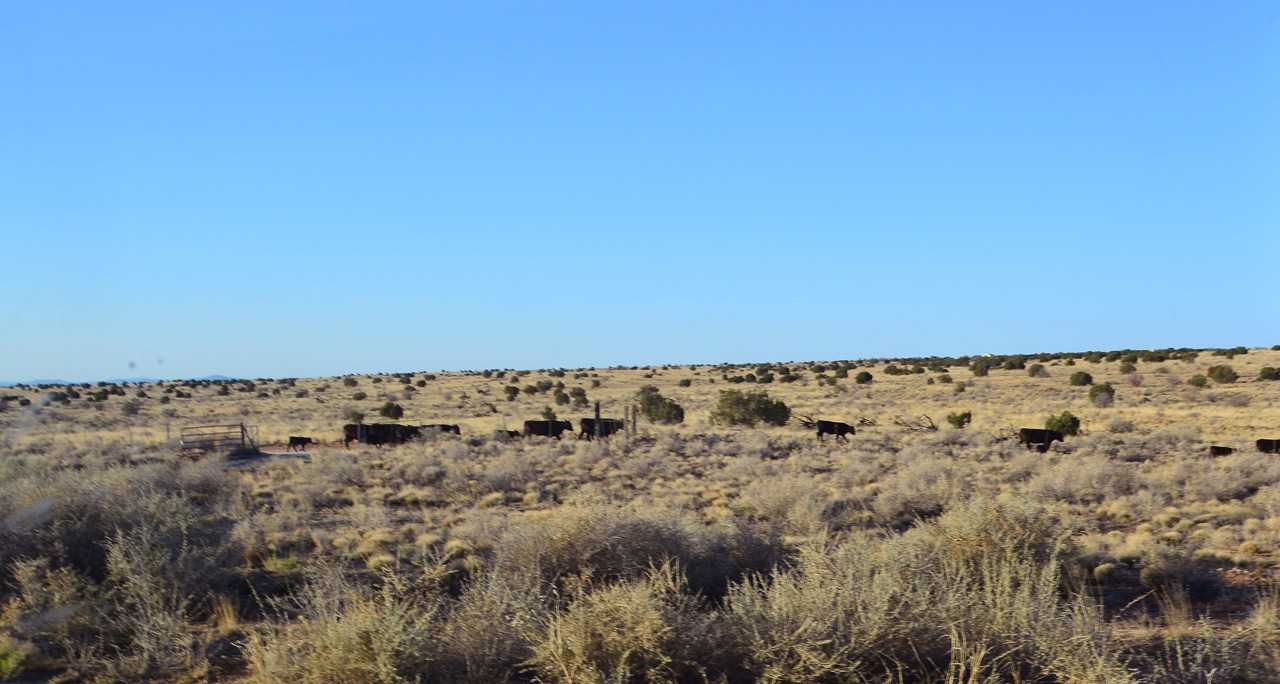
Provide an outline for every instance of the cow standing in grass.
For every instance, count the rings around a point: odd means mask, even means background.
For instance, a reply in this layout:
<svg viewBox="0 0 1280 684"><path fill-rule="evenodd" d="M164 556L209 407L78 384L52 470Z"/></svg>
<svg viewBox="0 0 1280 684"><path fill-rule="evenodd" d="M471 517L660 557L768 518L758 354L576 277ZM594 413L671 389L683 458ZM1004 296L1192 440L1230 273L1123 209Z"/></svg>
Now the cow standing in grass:
<svg viewBox="0 0 1280 684"><path fill-rule="evenodd" d="M602 438L625 430L625 422L619 419L607 418L602 418L598 420L599 434ZM580 420L580 432L577 439L582 439L593 440L596 435L597 425L597 419L593 418L584 418Z"/></svg>
<svg viewBox="0 0 1280 684"><path fill-rule="evenodd" d="M523 437L538 436L547 436L560 441L562 433L566 431L573 432L573 427L571 421L547 420L529 420L524 422Z"/></svg>
<svg viewBox="0 0 1280 684"><path fill-rule="evenodd" d="M801 418L801 423L805 428L816 429L816 436L820 442L824 441L824 436L829 434L835 436L838 441L848 441L847 435L856 435L856 431L854 426L846 423L826 420L813 420L811 417L800 414L796 414Z"/></svg>
<svg viewBox="0 0 1280 684"><path fill-rule="evenodd" d="M313 441L310 437L294 436L290 436L287 450L291 452L294 451L296 446L298 451L304 451L307 446L313 443Z"/></svg>
<svg viewBox="0 0 1280 684"><path fill-rule="evenodd" d="M1034 447L1041 453L1047 452L1050 445L1053 441L1064 442L1064 436L1061 432L1047 429L1025 428L1019 429L1019 442L1029 449Z"/></svg>
<svg viewBox="0 0 1280 684"><path fill-rule="evenodd" d="M420 426L421 429L429 431L433 430L445 433L448 433L460 436L460 427L456 424L428 424Z"/></svg>

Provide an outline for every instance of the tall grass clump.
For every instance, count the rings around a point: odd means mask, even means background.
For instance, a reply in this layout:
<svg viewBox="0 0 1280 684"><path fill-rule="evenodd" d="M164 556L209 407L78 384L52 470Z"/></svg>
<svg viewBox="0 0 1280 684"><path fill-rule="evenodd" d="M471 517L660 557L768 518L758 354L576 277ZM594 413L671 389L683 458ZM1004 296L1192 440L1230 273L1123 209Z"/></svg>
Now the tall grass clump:
<svg viewBox="0 0 1280 684"><path fill-rule="evenodd" d="M660 684L704 680L708 673L703 664L715 659L716 651L707 648L705 633L709 617L698 611L698 601L688 592L681 574L672 562L650 569L641 579L606 584L585 593L549 618L535 639L529 664L543 680L567 684L612 684L647 683Z"/></svg>
<svg viewBox="0 0 1280 684"><path fill-rule="evenodd" d="M349 578L333 567L312 572L306 584L292 597L268 600L266 607L271 617L261 628L252 633L243 646L252 681L263 684L329 684L340 681L355 684L394 684L418 681L431 675L431 666L439 650L437 618L441 615L441 601L437 596L411 586L406 577L385 574L376 587Z"/></svg>
<svg viewBox="0 0 1280 684"><path fill-rule="evenodd" d="M976 500L893 539L864 534L843 545L807 547L792 568L754 577L733 587L725 604L733 634L754 682L898 681L902 673L911 672L913 681L1042 681L1121 682L1130 681L1097 609L1063 592L1062 558L1068 551L1063 527L1049 511L1026 503Z"/></svg>

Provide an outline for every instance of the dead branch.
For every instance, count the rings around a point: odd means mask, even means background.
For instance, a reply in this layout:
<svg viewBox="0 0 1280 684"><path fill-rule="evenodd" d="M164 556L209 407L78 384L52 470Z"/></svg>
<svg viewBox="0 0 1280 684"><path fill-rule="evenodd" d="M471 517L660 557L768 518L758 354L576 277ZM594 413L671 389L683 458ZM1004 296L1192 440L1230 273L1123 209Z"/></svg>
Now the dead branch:
<svg viewBox="0 0 1280 684"><path fill-rule="evenodd" d="M933 420L925 414L920 415L909 419L898 415L893 417L893 423L904 430L919 432L932 432L938 429Z"/></svg>

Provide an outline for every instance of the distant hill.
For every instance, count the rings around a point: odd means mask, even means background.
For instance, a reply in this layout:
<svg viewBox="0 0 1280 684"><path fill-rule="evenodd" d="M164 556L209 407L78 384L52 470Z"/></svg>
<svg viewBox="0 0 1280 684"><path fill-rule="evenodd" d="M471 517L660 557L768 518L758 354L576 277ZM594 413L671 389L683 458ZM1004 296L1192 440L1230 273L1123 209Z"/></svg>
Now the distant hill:
<svg viewBox="0 0 1280 684"><path fill-rule="evenodd" d="M28 386L81 384L82 383L63 380L45 379L17 382L13 381L0 381L0 387L10 387L20 384ZM155 378L136 377L132 378L116 378L102 381L111 384L128 383L132 384L143 383L154 383L162 380ZM237 380L238 378L215 374L191 379L201 381L212 381L216 380L227 381ZM96 380L88 384L96 384Z"/></svg>

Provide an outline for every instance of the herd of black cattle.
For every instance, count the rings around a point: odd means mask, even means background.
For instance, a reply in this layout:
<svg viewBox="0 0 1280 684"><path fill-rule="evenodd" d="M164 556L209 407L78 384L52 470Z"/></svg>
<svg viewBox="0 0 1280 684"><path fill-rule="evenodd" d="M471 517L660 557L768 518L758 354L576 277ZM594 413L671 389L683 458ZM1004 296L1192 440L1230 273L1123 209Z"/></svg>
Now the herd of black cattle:
<svg viewBox="0 0 1280 684"><path fill-rule="evenodd" d="M361 442L380 447L384 444L400 444L420 437L425 431L462 435L458 424L401 425L397 424L345 424L343 428L343 445L349 449L352 442ZM524 422L523 431L505 430L506 437L512 439L536 436L548 437L559 440L565 432L574 432L571 420L529 420ZM593 439L597 436L606 437L626 430L626 421L610 418L584 418L579 421L578 439ZM1021 428L1018 434L1018 441L1027 448L1045 454L1054 441L1065 442L1065 435L1060 431L1032 428ZM838 441L847 441L847 435L857 434L854 426L847 423L823 420L801 420L806 428L815 429L819 442L826 434L834 435ZM1256 450L1265 453L1280 453L1280 439L1257 439ZM288 450L301 449L314 442L308 437L290 436ZM1209 455L1218 457L1232 454L1235 450L1229 446L1209 446Z"/></svg>

